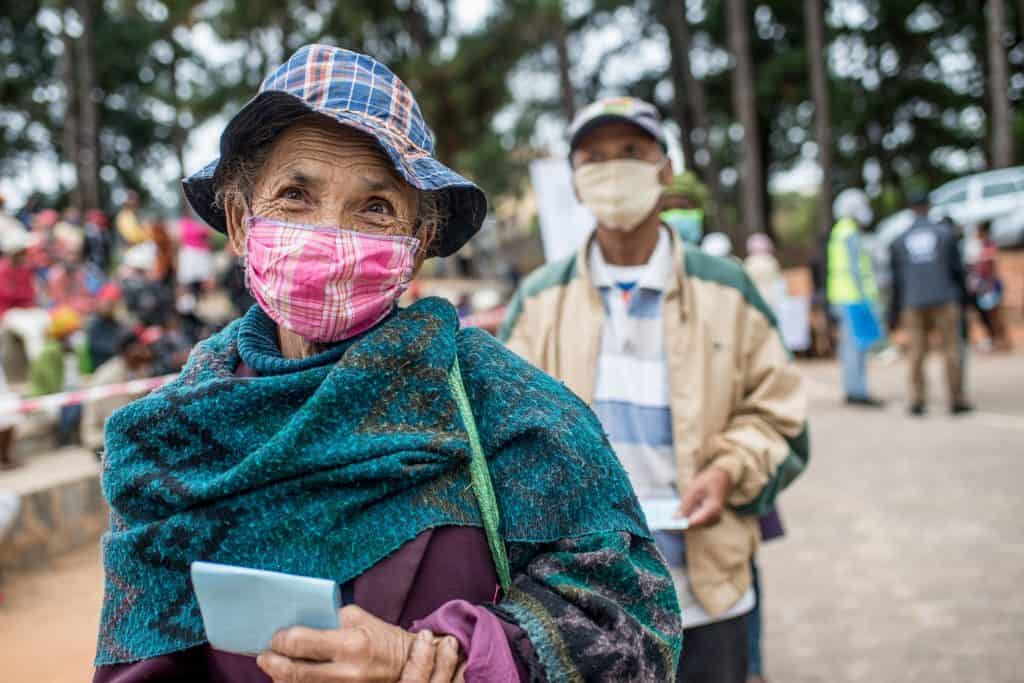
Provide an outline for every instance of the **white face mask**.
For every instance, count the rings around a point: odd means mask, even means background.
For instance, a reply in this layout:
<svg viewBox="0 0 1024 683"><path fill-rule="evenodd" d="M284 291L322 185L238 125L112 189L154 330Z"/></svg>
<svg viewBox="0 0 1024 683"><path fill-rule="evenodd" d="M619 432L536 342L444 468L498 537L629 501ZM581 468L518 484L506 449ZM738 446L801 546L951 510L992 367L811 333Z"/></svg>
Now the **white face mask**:
<svg viewBox="0 0 1024 683"><path fill-rule="evenodd" d="M663 165L643 161L623 159L592 163L581 166L574 171L574 185L581 201L596 217L601 226L616 230L631 231L650 215L657 205L663 190L659 175Z"/></svg>

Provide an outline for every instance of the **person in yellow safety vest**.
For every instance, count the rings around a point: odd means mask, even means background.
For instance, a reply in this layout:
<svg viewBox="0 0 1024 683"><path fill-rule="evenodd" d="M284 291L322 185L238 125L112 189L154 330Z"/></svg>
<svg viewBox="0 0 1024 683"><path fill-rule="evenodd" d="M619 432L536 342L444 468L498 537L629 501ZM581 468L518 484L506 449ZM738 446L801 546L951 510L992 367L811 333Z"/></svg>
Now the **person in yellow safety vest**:
<svg viewBox="0 0 1024 683"><path fill-rule="evenodd" d="M707 190L693 172L676 174L663 190L661 202L662 209L659 215L662 223L677 233L687 245L698 245L702 239Z"/></svg>
<svg viewBox="0 0 1024 683"><path fill-rule="evenodd" d="M832 228L828 244L827 297L840 328L839 350L846 404L876 408L884 407L884 402L871 396L868 390L866 371L866 349L861 349L856 342L847 309L847 305L867 302L874 305L878 300L878 290L874 276L871 258L861 239L861 229L871 223L873 215L868 198L861 189L849 188L838 194L833 204L833 212L837 221Z"/></svg>

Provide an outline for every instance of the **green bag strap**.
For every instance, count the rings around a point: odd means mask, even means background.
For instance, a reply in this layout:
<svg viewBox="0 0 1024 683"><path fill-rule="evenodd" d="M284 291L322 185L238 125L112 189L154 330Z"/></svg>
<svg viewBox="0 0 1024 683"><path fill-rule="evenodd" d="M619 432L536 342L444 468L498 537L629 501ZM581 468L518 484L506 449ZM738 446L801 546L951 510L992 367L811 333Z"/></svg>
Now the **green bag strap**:
<svg viewBox="0 0 1024 683"><path fill-rule="evenodd" d="M511 578L506 548L500 533L500 515L485 455L481 445L469 399L466 393L457 356L448 375L449 384L452 390L468 435L471 451L470 469L472 488L480 510L486 536L500 585L504 594L508 595L511 585Z"/></svg>

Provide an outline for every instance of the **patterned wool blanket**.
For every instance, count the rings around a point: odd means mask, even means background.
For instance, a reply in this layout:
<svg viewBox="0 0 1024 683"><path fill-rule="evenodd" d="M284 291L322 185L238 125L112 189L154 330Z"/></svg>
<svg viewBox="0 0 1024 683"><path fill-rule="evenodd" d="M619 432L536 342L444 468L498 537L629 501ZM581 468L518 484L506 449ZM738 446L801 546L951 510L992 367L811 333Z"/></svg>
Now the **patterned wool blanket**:
<svg viewBox="0 0 1024 683"><path fill-rule="evenodd" d="M501 514L501 531L511 550L513 579L533 597L516 589L497 607L523 624L553 680L579 679L572 662L586 608L570 606L575 597L597 590L604 620L612 593L622 595L621 636L624 618L652 642L633 648L641 659L658 652L655 677L670 674L679 651L678 612L670 580L655 550L626 476L589 409L558 382L520 360L483 332L459 329L456 313L448 303L430 298L398 312L361 337L308 360L281 359L270 320L256 308L196 348L176 381L116 412L107 423L103 489L112 509L110 531L104 537L105 593L96 665L135 661L205 643L200 613L188 580L189 562L207 560L348 582L423 531L441 525L482 525L477 503L469 486L470 445L447 379L457 353L487 459ZM560 543L588 547L583 560L562 548L551 561L564 595L529 588L544 582L536 574L526 583L517 578L546 546ZM562 634L553 610L569 615L574 635ZM236 369L243 359L259 376L241 377Z"/></svg>

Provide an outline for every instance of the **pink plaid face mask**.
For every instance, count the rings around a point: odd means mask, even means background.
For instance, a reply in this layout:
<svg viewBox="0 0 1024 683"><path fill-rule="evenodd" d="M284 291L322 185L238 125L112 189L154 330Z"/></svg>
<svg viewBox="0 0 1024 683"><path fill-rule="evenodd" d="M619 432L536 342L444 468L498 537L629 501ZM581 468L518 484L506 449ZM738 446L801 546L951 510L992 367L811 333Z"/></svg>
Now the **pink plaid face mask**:
<svg viewBox="0 0 1024 683"><path fill-rule="evenodd" d="M373 327L390 312L412 276L419 240L411 237L373 235L335 228L286 223L253 216L249 221L245 250L245 269L248 286L259 305L275 322L311 342L336 342L352 337Z"/></svg>

